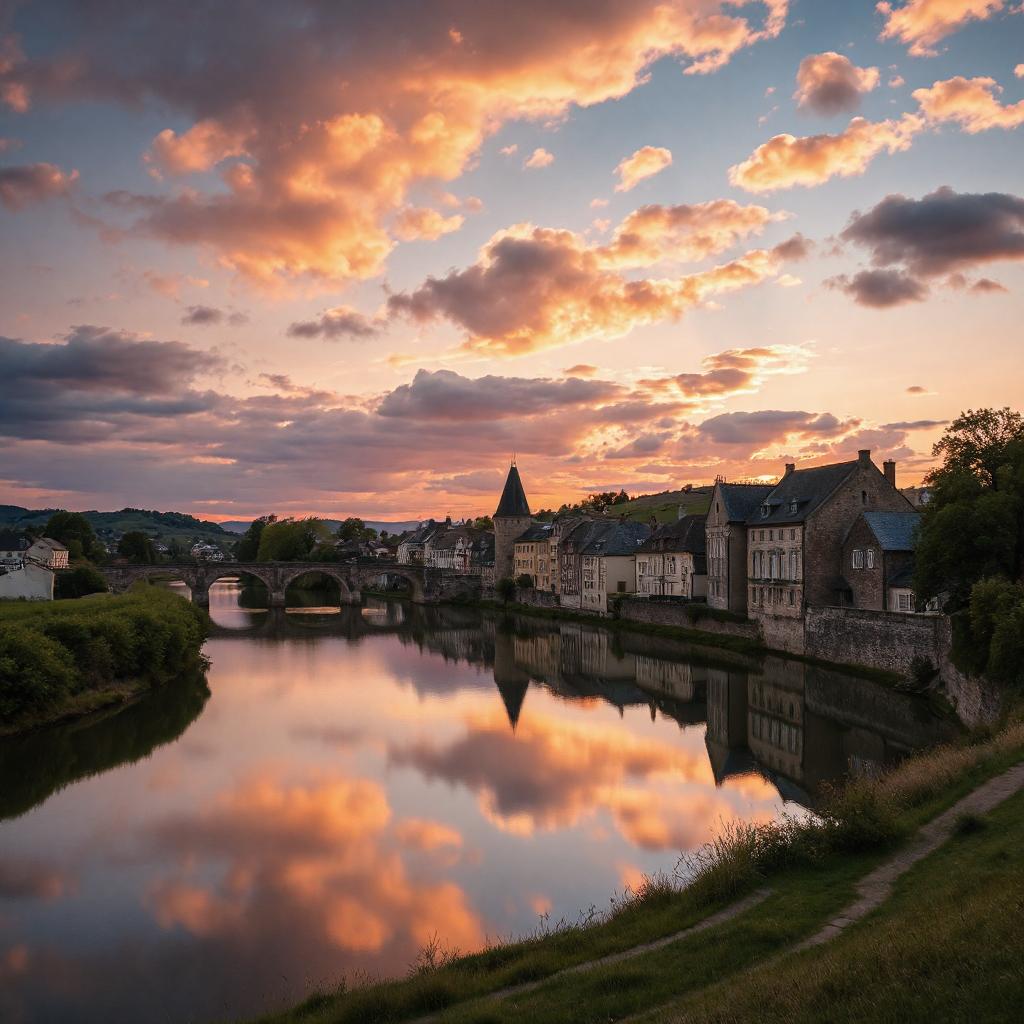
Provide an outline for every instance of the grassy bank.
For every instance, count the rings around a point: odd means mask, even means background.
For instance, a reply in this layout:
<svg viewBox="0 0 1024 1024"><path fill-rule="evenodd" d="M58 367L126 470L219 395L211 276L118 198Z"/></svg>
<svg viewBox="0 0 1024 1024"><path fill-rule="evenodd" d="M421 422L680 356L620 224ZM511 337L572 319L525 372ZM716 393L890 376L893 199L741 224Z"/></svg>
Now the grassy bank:
<svg viewBox="0 0 1024 1024"><path fill-rule="evenodd" d="M437 948L426 951L405 979L315 995L290 1012L261 1018L265 1024L306 1021L330 1024L410 1021L429 1013L441 1013L443 1021L470 1024L516 1020L532 1022L606 1022L674 1003L665 1019L707 1020L714 998L724 1000L718 1020L733 1020L733 991L724 977L747 978L750 965L783 952L818 929L853 898L855 882L899 846L912 831L981 783L1024 757L1024 723L1015 722L992 737L976 737L911 758L885 777L851 783L816 819L737 827L693 856L684 858L673 875L656 878L615 902L612 911L595 919L560 923L548 932L460 957ZM567 968L677 933L764 885L772 892L760 905L723 924L619 963L552 977ZM945 954L954 958L967 952L956 944L968 940L969 930L946 929ZM916 908L893 920L908 935L918 930ZM822 998L836 984L823 966L817 980ZM819 1008L802 1016L775 1015L772 1019L832 1019ZM754 992L743 1005L751 1020L758 1019L759 996ZM529 991L491 995L527 982L540 982ZM916 892L914 907L931 899L926 890ZM988 911L991 900L970 910L974 916ZM695 1010L686 999L705 999ZM916 1019L885 1015L864 1019ZM868 925L850 929L850 940ZM973 869L969 863L959 869L966 875ZM824 946L814 956L831 955ZM992 934L1008 926L1003 919Z"/></svg>
<svg viewBox="0 0 1024 1024"><path fill-rule="evenodd" d="M48 603L0 603L0 734L11 733L92 711L194 670L201 662L200 652L208 624L204 613L180 597L162 589L144 587L122 596L59 601Z"/></svg>

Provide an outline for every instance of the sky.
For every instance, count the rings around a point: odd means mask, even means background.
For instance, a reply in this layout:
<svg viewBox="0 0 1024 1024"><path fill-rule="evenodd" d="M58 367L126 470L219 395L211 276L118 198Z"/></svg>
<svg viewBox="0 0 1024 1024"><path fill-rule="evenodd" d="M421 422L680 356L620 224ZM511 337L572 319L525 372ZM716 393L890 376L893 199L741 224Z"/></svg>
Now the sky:
<svg viewBox="0 0 1024 1024"><path fill-rule="evenodd" d="M644 493L724 479L776 479L787 461L807 466L845 460L864 448L897 461L900 484L919 483L945 425L967 407L1020 405L1024 376L1020 327L1024 278L1024 5L1016 0L634 0L376 2L15 2L0 2L0 502L38 507L180 509L215 521L271 513L397 519L492 512L513 453L534 509L612 488Z"/></svg>

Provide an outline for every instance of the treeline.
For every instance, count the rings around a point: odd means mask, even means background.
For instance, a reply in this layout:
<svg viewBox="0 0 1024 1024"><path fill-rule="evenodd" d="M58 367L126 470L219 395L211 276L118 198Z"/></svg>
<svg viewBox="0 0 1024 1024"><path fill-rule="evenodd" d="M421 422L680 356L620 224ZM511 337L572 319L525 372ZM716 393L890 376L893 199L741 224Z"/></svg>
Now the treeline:
<svg viewBox="0 0 1024 1024"><path fill-rule="evenodd" d="M952 616L954 632L954 657L960 668L1005 684L1024 686L1024 416L1006 408L969 410L954 420L932 452L943 461L924 481L934 491L924 513L916 550L915 589L919 601L934 599Z"/></svg>
<svg viewBox="0 0 1024 1024"><path fill-rule="evenodd" d="M206 615L173 593L157 588L144 588L119 597L48 604L8 603L0 606L0 723L9 726L24 718L39 720L56 716L82 696L121 683L160 684L202 664L200 650L206 634Z"/></svg>

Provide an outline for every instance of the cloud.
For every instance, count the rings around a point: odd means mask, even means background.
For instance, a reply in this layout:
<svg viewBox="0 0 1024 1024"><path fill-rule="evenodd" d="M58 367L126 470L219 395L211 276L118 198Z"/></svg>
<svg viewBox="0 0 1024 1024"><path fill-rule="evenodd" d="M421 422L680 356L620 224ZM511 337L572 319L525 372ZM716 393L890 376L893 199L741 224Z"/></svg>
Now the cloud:
<svg viewBox="0 0 1024 1024"><path fill-rule="evenodd" d="M503 147L498 151L505 156L513 156L518 150L518 145L514 143Z"/></svg>
<svg viewBox="0 0 1024 1024"><path fill-rule="evenodd" d="M9 210L16 211L31 203L40 202L52 198L66 195L79 177L77 169L68 173L51 163L36 163L27 165L13 165L0 168L0 202Z"/></svg>
<svg viewBox="0 0 1024 1024"><path fill-rule="evenodd" d="M907 0L903 3L879 2L875 7L886 19L879 39L894 39L908 45L910 54L916 56L935 56L937 43L973 20L985 20L1006 8L1005 0Z"/></svg>
<svg viewBox="0 0 1024 1024"><path fill-rule="evenodd" d="M760 410L762 411L724 413L704 421L699 426L700 434L715 444L728 445L761 445L788 439L827 438L834 437L847 433L858 421L849 420L843 421L829 413L812 413L801 411Z"/></svg>
<svg viewBox="0 0 1024 1024"><path fill-rule="evenodd" d="M347 306L342 305L327 310L314 320L293 322L287 329L287 335L294 337L309 338L320 337L330 341L342 338L367 338L376 336L381 332L382 326L379 322L366 316Z"/></svg>
<svg viewBox="0 0 1024 1024"><path fill-rule="evenodd" d="M923 301L928 295L928 286L905 271L881 269L859 271L852 277L841 275L825 280L827 286L844 292L860 305L881 309L911 302Z"/></svg>
<svg viewBox="0 0 1024 1024"><path fill-rule="evenodd" d="M395 236L404 241L423 240L435 240L443 235L459 230L464 222L464 218L460 213L446 217L434 209L419 207L407 207L400 211L395 221L394 230Z"/></svg>
<svg viewBox="0 0 1024 1024"><path fill-rule="evenodd" d="M555 158L548 150L539 147L533 150L529 157L523 163L524 168L533 169L538 169L546 167L550 165L554 162Z"/></svg>
<svg viewBox="0 0 1024 1024"><path fill-rule="evenodd" d="M410 384L400 386L388 394L377 408L378 415L419 419L484 420L528 415L557 408L592 405L620 395L624 389L614 384L571 378L563 380L486 376L473 380L448 370L429 371L420 369Z"/></svg>
<svg viewBox="0 0 1024 1024"><path fill-rule="evenodd" d="M589 364L579 363L567 368L563 372L566 376L573 377L593 377L598 371L598 367Z"/></svg>
<svg viewBox="0 0 1024 1024"><path fill-rule="evenodd" d="M797 75L797 90L794 94L798 107L826 115L855 110L859 107L862 95L873 90L878 85L879 72L877 67L859 68L846 57L833 51L806 56L800 63Z"/></svg>
<svg viewBox="0 0 1024 1024"><path fill-rule="evenodd" d="M912 395L916 396L929 394L930 393L926 387L919 385L914 385L906 387L906 393Z"/></svg>
<svg viewBox="0 0 1024 1024"><path fill-rule="evenodd" d="M406 315L423 324L442 316L467 331L463 350L513 356L593 337L612 338L624 335L635 327L677 317L719 294L756 284L776 274L784 260L794 257L793 241L771 250L751 250L725 264L679 277L635 279L620 273L625 268L646 267L665 260L696 260L716 253L777 217L761 207L743 207L731 201L721 200L696 206L644 207L623 220L609 245L597 247L571 231L520 225L496 233L484 246L476 263L463 270L453 270L443 278L429 277L414 291L392 294L387 303L391 315Z"/></svg>
<svg viewBox="0 0 1024 1024"><path fill-rule="evenodd" d="M183 288L187 286L205 289L209 287L209 280L187 275L177 274L163 274L151 270L143 271L142 277L146 284L156 293L175 300L179 298Z"/></svg>
<svg viewBox="0 0 1024 1024"><path fill-rule="evenodd" d="M947 80L935 82L931 87L914 90L913 97L920 105L922 113L932 122L953 121L970 135L995 128L1008 130L1024 124L1024 99L1012 105L1002 105L995 96L1003 90L994 79L986 77L966 78L959 76Z"/></svg>
<svg viewBox="0 0 1024 1024"><path fill-rule="evenodd" d="M1024 259L1024 199L1004 193L958 193L946 186L917 200L896 194L888 196L866 213L855 215L841 235L842 239L870 249L872 261L876 266L885 267L902 264L917 277L931 277L993 261Z"/></svg>
<svg viewBox="0 0 1024 1024"><path fill-rule="evenodd" d="M163 178L196 175L185 189L160 188L109 204L107 215L123 233L206 250L215 261L261 284L303 278L323 287L379 275L395 243L394 219L418 184L453 182L476 162L484 142L512 120L550 123L579 108L621 98L647 80L653 63L667 57L680 60L689 74L712 73L744 48L778 36L786 22L787 0L735 3L730 0L645 0L599 7L575 0L551 16L551 5L525 0L512 24L489 4L453 0L441 21L430 6L390 0L368 7L307 6L299 19L272 5L255 5L241 19L232 5L208 5L179 20L164 17L161 3L141 0L111 18L103 9L66 1L55 13L63 32L45 47L30 33L26 53L8 42L0 60L0 100L21 111L34 102L59 103L97 100L166 111L176 124L159 132L145 150L148 167ZM447 20L456 20L461 44L454 44Z"/></svg>
<svg viewBox="0 0 1024 1024"><path fill-rule="evenodd" d="M1020 63L1015 66L1014 71L1014 75L1019 78L1024 78L1024 63Z"/></svg>
<svg viewBox="0 0 1024 1024"><path fill-rule="evenodd" d="M230 326L240 326L248 323L248 318L245 314L238 312L227 312L215 307L204 305L191 305L186 308L186 312L181 319L182 325L200 326L215 325L227 322Z"/></svg>
<svg viewBox="0 0 1024 1024"><path fill-rule="evenodd" d="M630 191L641 181L657 174L672 164L672 155L669 149L647 145L636 151L617 165L615 172L620 179L614 190L620 192Z"/></svg>
<svg viewBox="0 0 1024 1024"><path fill-rule="evenodd" d="M924 119L914 114L904 114L900 119L872 122L860 117L854 118L842 133L801 137L781 133L755 149L749 158L729 169L729 179L732 184L751 192L766 192L798 186L811 187L822 184L834 177L848 177L862 174L875 156L884 151L891 154L909 149L913 137L924 128Z"/></svg>
<svg viewBox="0 0 1024 1024"><path fill-rule="evenodd" d="M883 424L880 429L885 430L907 431L930 430L949 424L949 420L916 420L914 421L904 421L886 424Z"/></svg>

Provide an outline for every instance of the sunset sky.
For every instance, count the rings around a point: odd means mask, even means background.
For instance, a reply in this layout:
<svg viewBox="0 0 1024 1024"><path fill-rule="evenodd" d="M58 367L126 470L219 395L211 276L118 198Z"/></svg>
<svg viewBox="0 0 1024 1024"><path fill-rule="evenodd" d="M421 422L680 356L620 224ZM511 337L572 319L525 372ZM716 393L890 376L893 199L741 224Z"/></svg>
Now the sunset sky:
<svg viewBox="0 0 1024 1024"><path fill-rule="evenodd" d="M783 464L840 461L863 447L899 462L900 484L919 482L944 423L965 407L1020 405L1024 389L1021 292L1024 272L1024 5L1017 0L559 0L336 3L0 2L0 503L73 508L174 508L208 518L247 518L267 512L394 519L492 512L513 450L534 508L577 499L590 490L661 491L687 482L778 476Z"/></svg>

